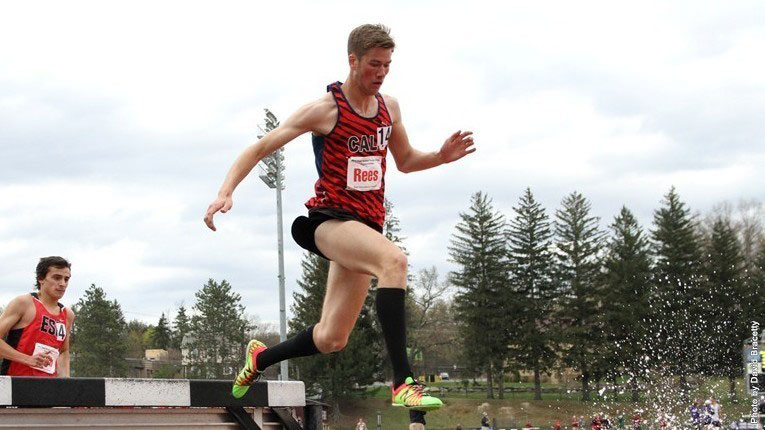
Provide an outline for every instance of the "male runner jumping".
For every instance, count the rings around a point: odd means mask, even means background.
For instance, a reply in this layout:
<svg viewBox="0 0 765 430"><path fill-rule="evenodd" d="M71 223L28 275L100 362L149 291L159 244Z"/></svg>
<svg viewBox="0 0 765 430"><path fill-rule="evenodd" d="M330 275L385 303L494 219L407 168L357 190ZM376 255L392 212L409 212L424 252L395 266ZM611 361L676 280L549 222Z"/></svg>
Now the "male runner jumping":
<svg viewBox="0 0 765 430"><path fill-rule="evenodd" d="M407 259L401 249L381 234L385 213L383 206L387 148L391 150L398 170L407 173L431 168L457 160L474 151L472 132L458 131L452 134L437 152L423 153L411 147L403 124L397 99L378 93L390 67L395 43L383 25L362 25L351 32L348 42L349 74L345 82L330 84L326 95L300 108L278 127L244 150L231 167L214 201L209 205L204 221L214 231L213 216L218 211L224 213L232 208L232 192L260 160L306 132L311 132L319 180L315 183L315 195L307 202L308 216L298 217L292 225L292 235L300 246L330 260L328 280L320 321L292 338L269 349L255 339L248 344L246 364L236 379L232 392L235 397L240 398L266 367L289 358L339 351L344 348L364 302L372 276L378 279L376 309L394 372L393 405L422 410L438 409L443 403L428 394L412 376L406 353L404 302L407 277Z"/></svg>

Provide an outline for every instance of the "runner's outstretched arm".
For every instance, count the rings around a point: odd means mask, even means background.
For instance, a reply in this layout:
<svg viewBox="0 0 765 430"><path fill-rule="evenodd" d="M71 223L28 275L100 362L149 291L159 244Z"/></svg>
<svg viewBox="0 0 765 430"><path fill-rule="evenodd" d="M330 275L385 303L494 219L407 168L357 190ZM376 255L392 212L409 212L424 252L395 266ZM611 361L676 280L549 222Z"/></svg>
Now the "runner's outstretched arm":
<svg viewBox="0 0 765 430"><path fill-rule="evenodd" d="M236 187L250 172L256 164L269 155L297 137L309 131L314 131L321 118L322 108L320 100L304 106L299 109L278 127L269 132L255 143L246 148L235 161L229 170L216 198L208 207L204 220L205 224L212 230L216 230L213 220L214 215L219 211L225 213L230 210L233 205L232 195Z"/></svg>
<svg viewBox="0 0 765 430"><path fill-rule="evenodd" d="M393 129L389 146L399 171L406 173L429 169L447 163L455 161L475 151L474 143L471 131L463 131L459 130L446 139L439 151L425 153L414 148L410 145L405 128L401 119L400 106L395 98L386 95L386 104L391 112Z"/></svg>

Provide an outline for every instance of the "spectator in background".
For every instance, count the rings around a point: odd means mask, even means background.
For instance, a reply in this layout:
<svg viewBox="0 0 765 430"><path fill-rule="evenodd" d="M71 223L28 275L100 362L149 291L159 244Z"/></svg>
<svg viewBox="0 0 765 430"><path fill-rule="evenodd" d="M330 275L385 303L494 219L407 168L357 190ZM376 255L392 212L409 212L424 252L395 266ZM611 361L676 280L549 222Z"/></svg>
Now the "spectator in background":
<svg viewBox="0 0 765 430"><path fill-rule="evenodd" d="M489 430L490 428L489 420L487 412L483 412L483 415L481 419L481 430Z"/></svg>
<svg viewBox="0 0 765 430"><path fill-rule="evenodd" d="M577 417L573 415L571 425L572 426L572 430L580 430L579 421Z"/></svg>
<svg viewBox="0 0 765 430"><path fill-rule="evenodd" d="M716 428L720 428L722 423L721 424L720 406L717 402L716 399L712 398L709 406L711 418L711 425Z"/></svg>
<svg viewBox="0 0 765 430"><path fill-rule="evenodd" d="M698 406L698 400L694 400L693 404L689 407L689 411L691 416L691 426L697 430L701 430L701 411Z"/></svg>
<svg viewBox="0 0 765 430"><path fill-rule="evenodd" d="M704 404L703 413L704 414L702 420L703 425L708 426L710 426L712 422L712 417L711 400L707 399Z"/></svg>
<svg viewBox="0 0 765 430"><path fill-rule="evenodd" d="M356 425L356 430L367 430L367 427L365 423L361 417L360 417Z"/></svg>
<svg viewBox="0 0 765 430"><path fill-rule="evenodd" d="M640 411L635 411L635 412L633 416L633 430L641 430L641 416L639 412Z"/></svg>
<svg viewBox="0 0 765 430"><path fill-rule="evenodd" d="M410 421L409 430L425 430L426 421L424 417L427 412L416 410L409 410Z"/></svg>
<svg viewBox="0 0 765 430"><path fill-rule="evenodd" d="M601 419L601 425L602 429L609 430L611 429L611 423L607 415L604 415Z"/></svg>
<svg viewBox="0 0 765 430"><path fill-rule="evenodd" d="M659 410L659 425L661 430L666 430L667 428L667 423L666 414L661 410Z"/></svg>

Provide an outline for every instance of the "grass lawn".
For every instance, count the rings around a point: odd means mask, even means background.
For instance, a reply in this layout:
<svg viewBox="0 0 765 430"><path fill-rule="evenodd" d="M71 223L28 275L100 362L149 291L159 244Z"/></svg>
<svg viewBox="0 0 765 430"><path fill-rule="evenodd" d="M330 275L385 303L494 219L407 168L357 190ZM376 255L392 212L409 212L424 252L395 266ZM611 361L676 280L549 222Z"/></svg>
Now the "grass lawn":
<svg viewBox="0 0 765 430"><path fill-rule="evenodd" d="M565 425L573 413L580 415L588 413L590 405L571 400L535 402L531 400L519 399L492 400L487 399L445 398L445 407L441 410L428 413L426 417L427 429L454 429L459 422L464 430L480 426L481 410L486 410L492 418L497 418L499 426L507 426L511 424L522 426L529 419L534 426L548 426L549 430L558 418ZM352 398L344 400L340 407L342 415L332 429L353 429L359 417L364 418L370 430L376 430L377 411L381 413L382 429L408 429L409 419L408 412L402 408L391 407L387 395L384 399L377 397L364 399Z"/></svg>
<svg viewBox="0 0 765 430"><path fill-rule="evenodd" d="M556 420L560 420L562 430L570 429L572 415L590 417L598 413L616 417L622 413L626 416L627 429L631 430L631 416L635 409L642 409L643 430L657 430L654 407L644 402L634 403L628 400L628 395L624 394L616 401L597 397L597 393L593 393L594 402L581 402L579 393L558 394L544 393L541 401L532 400L533 393L506 393L505 399L486 399L486 393L458 393L453 392L439 396L445 403L444 409L426 414L427 429L454 429L458 423L466 430L480 426L481 411L486 410L491 418L496 418L499 428L520 428L527 422L544 430L552 430ZM378 410L381 416L382 430L408 430L409 418L406 409L390 406L390 391L385 386L367 390L364 396L358 395L344 399L340 404L340 415L332 418L331 425L332 430L354 429L359 417L363 418L370 430L376 430ZM739 418L747 412L748 397L742 390L739 395L740 402L736 404L727 403L724 394L727 388L726 383L712 381L704 385L703 392L696 393L699 397L713 395L721 399L724 422L727 426L731 417ZM687 409L683 407L673 412L684 421L687 417ZM459 383L451 381L447 383L432 384L436 386L448 384L457 387ZM516 386L527 386L530 384L512 384ZM611 418L616 429L616 418Z"/></svg>

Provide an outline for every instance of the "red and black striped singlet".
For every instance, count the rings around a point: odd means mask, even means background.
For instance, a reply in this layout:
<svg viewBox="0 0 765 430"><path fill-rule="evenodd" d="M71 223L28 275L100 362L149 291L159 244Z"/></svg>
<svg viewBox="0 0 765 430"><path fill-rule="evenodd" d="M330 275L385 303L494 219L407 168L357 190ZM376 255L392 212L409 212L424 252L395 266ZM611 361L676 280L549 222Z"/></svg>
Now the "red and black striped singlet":
<svg viewBox="0 0 765 430"><path fill-rule="evenodd" d="M315 184L315 195L305 204L308 209L329 209L341 212L347 212L363 221L369 222L382 227L385 217L384 198L386 159L388 142L392 131L392 121L382 96L377 93L378 111L374 117L366 118L355 112L343 93L340 81L327 86L327 91L332 93L338 109L338 117L335 126L329 134L324 136L312 135L316 166L319 178Z"/></svg>

